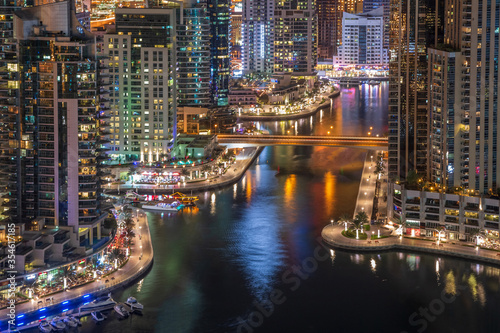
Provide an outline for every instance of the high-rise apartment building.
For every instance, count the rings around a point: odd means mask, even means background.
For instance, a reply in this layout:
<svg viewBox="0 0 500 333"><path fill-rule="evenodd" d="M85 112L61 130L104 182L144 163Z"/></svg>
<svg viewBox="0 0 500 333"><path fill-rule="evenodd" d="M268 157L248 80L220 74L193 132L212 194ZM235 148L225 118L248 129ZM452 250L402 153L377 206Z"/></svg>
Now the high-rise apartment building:
<svg viewBox="0 0 500 333"><path fill-rule="evenodd" d="M387 65L387 51L384 47L383 43L384 37L384 27L383 8L379 8L369 12L355 15L353 14L344 13L343 20L343 31L342 44L339 49L339 55L336 62L342 65L378 66Z"/></svg>
<svg viewBox="0 0 500 333"><path fill-rule="evenodd" d="M21 133L17 127L21 120L21 115L18 101L20 92L19 85L19 66L17 56L17 44L14 35L14 12L20 9L20 5L14 0L3 0L0 3L0 32L0 142L1 160L2 166L0 169L0 195L9 197L3 200L2 211L16 219L22 212L22 207L16 204L22 200L21 185L17 180L17 170L22 169L21 151L17 146L21 141ZM0 218L5 218L4 214Z"/></svg>
<svg viewBox="0 0 500 333"><path fill-rule="evenodd" d="M274 16L275 2L270 0L243 0L242 25L242 65L244 73L250 73L254 72L269 73L273 73L274 55Z"/></svg>
<svg viewBox="0 0 500 333"><path fill-rule="evenodd" d="M335 21L336 1L328 0L317 0L317 4L318 12L317 10L318 20L318 59L332 59L334 55L335 43L334 33L335 29Z"/></svg>
<svg viewBox="0 0 500 333"><path fill-rule="evenodd" d="M427 161L425 170L418 169L418 185L407 182L402 184L389 183L388 215L393 221L402 223L407 234L419 236L435 236L438 229L451 239L471 239L479 230L483 236L498 238L500 227L499 219L500 201L490 193L498 193L497 171L500 167L498 158L499 146L498 128L500 124L498 117L498 56L500 41L500 4L492 1L485 2L461 0L446 0L444 10L444 20L435 22L435 31L439 31L444 24L444 41L427 46L427 72L424 77L427 81L427 99L417 105L424 104L428 116L426 124L429 139L427 143ZM411 77L406 91L411 91L411 85L421 82ZM389 137L389 155L394 140ZM400 162L404 165L409 161L402 157ZM389 114L390 120L396 114ZM417 127L423 123L417 122Z"/></svg>
<svg viewBox="0 0 500 333"><path fill-rule="evenodd" d="M500 4L486 4L482 6L478 3L463 1L448 1L447 6L448 19L462 28L457 30L452 24L446 25L445 39L449 44L435 48L429 49L429 113L432 118L430 129L432 143L429 147L432 163L429 167L429 179L444 186L456 186L478 193L486 193L496 189L500 183L497 179L497 170L500 170L500 161L497 157L499 146L497 131L499 125L498 112L498 68L499 34L494 32L500 25L500 18L496 13L500 13ZM455 14L453 8L460 8Z"/></svg>
<svg viewBox="0 0 500 333"><path fill-rule="evenodd" d="M274 29L274 74L290 74L296 76L309 76L314 75L317 62L317 25L316 4L315 0L309 1L296 0L292 1L278 1L275 6Z"/></svg>
<svg viewBox="0 0 500 333"><path fill-rule="evenodd" d="M228 104L230 69L230 51L229 47L230 27L230 0L207 0L207 6L210 23L210 36L211 58L211 82L213 102L214 106L227 106Z"/></svg>
<svg viewBox="0 0 500 333"><path fill-rule="evenodd" d="M387 51L389 49L389 45L390 23L390 0L363 0L363 13L369 12L379 8L383 8L384 28L384 47Z"/></svg>
<svg viewBox="0 0 500 333"><path fill-rule="evenodd" d="M104 54L108 59L106 64L111 78L110 110L105 111L110 118L111 127L109 136L111 155L119 160L155 161L168 151L169 143L175 136L177 90L176 85L176 55L174 41L176 25L175 9L159 8L144 9L116 8L116 33L104 34ZM189 83L195 84L196 79L191 76ZM183 94L185 102L190 100ZM199 100L206 96L202 95Z"/></svg>
<svg viewBox="0 0 500 333"><path fill-rule="evenodd" d="M210 106L211 102L210 93L210 23L207 14L206 7L201 5L196 5L192 8L188 8L176 9L176 36L177 80L177 104L179 107L183 106L206 107ZM182 15L179 14L182 9Z"/></svg>
<svg viewBox="0 0 500 333"><path fill-rule="evenodd" d="M107 215L101 208L100 198L101 178L106 172L102 164L107 123L100 109L100 101L104 100L106 93L100 90L100 68L95 53L94 37L78 23L71 2L63 1L9 12L9 25L14 22L14 30L5 30L2 56L2 71L7 72L2 77L1 93L2 123L9 132L2 132L2 169L9 173L7 183L8 195L4 203L10 208L5 212L10 220L25 229L38 230L42 226L72 230L71 245L67 243L68 252L72 245L81 248L74 251L83 254L94 241L101 238L101 223ZM12 54L11 50L17 50L17 57ZM45 260L50 260L48 252Z"/></svg>
<svg viewBox="0 0 500 333"><path fill-rule="evenodd" d="M344 12L351 14L357 14L363 12L363 0L333 0L332 24L332 32L325 31L322 29L328 29L330 25L320 24L318 27L318 35L327 35L331 33L333 37L333 56L338 56L338 49L342 43L342 20ZM318 11L318 17L323 14ZM328 8L326 4L323 8ZM320 4L318 1L318 6ZM319 0L322 1L326 0Z"/></svg>
<svg viewBox="0 0 500 333"><path fill-rule="evenodd" d="M389 95L389 136L388 174L390 179L404 179L409 171L413 170L419 173L425 174L427 170L427 149L429 135L427 106L428 96L428 73L427 48L442 42L443 38L443 30L441 26L443 19L442 3L428 0L410 4L406 0L402 1L391 0L391 21L389 63L390 78Z"/></svg>
<svg viewBox="0 0 500 333"><path fill-rule="evenodd" d="M242 73L242 22L242 8L243 4L241 0L237 1L232 1L231 10L231 24L230 35L231 75L234 76L240 76Z"/></svg>

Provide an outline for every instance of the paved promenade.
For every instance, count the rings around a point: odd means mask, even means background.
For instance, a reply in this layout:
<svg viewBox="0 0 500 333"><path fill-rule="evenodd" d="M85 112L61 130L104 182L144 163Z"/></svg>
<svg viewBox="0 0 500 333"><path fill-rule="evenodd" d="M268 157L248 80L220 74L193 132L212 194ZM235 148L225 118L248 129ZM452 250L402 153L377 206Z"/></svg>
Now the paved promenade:
<svg viewBox="0 0 500 333"><path fill-rule="evenodd" d="M16 315L25 314L37 310L41 307L45 307L49 308L65 301L76 299L87 294L104 294L123 285L131 282L144 273L150 266L153 262L153 250L149 227L147 221L146 214L142 214L138 219L135 231L137 235L131 248L131 254L127 263L115 272L98 281L92 282L85 285L44 297L44 300L49 297L53 297L53 303L49 304L38 305L36 301L27 302L16 305ZM0 320L6 319L7 309L0 310ZM111 281L106 284L105 280Z"/></svg>
<svg viewBox="0 0 500 333"><path fill-rule="evenodd" d="M241 153L236 156L236 163L231 166L223 175L212 177L205 180L198 180L191 182L182 183L179 185L156 185L134 184L110 185L106 190L106 194L113 193L123 194L128 190L132 189L141 194L154 194L169 193L180 190L184 192L189 191L204 191L219 187L225 186L233 183L239 180L261 152L262 148L258 147L246 147Z"/></svg>
<svg viewBox="0 0 500 333"><path fill-rule="evenodd" d="M316 99L320 102L310 105L299 112L286 114L280 114L272 115L268 114L264 115L255 115L247 113L242 114L238 114L237 118L242 121L247 120L254 121L258 121L289 120L303 118L313 115L321 109L325 108L330 106L330 98L336 97L340 95L340 91L336 91L333 93L326 93L321 95ZM263 105L263 113L271 113L274 106L272 105ZM327 102L321 103L321 98L325 98Z"/></svg>
<svg viewBox="0 0 500 333"><path fill-rule="evenodd" d="M322 231L322 237L326 243L336 248L365 251L400 250L406 250L418 252L424 252L436 254L452 256L499 265L500 265L500 252L484 249L478 249L469 243L442 241L438 244L438 241L423 240L415 238L392 236L375 240L361 240L351 239L343 236L341 232L345 227L337 225L328 225ZM381 235L387 235L390 233L386 228L381 228ZM370 232L373 230L376 236L378 227L374 227Z"/></svg>
<svg viewBox="0 0 500 333"><path fill-rule="evenodd" d="M377 175L373 174L376 157L379 151L368 151L366 155L359 188L358 193L356 204L354 211L353 218L360 212L363 211L367 214L369 222L371 219L372 212L373 206L373 201L375 193L376 180L376 176Z"/></svg>

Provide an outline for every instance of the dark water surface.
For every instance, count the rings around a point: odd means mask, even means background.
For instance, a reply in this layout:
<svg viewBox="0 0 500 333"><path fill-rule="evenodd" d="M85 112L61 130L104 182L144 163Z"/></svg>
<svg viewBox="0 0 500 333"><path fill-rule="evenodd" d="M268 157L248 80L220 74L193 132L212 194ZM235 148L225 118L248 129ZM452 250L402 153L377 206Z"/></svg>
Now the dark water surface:
<svg viewBox="0 0 500 333"><path fill-rule="evenodd" d="M119 321L113 312L104 323L97 325L89 319L84 324L82 332L385 332L489 332L500 332L499 299L500 269L451 258L399 252L369 253L360 254L326 249L317 241L323 226L343 213L353 213L365 151L322 147L267 147L256 163L237 184L219 191L203 193L197 209L173 215L148 213L156 260L151 272L139 283L114 294L113 298L123 301L132 294L146 307L143 315ZM335 99L333 109L324 111L307 120L257 124L277 134L290 132L325 134L366 135L371 125L373 134L383 134L386 129L387 84L374 87L366 86L343 91L342 97ZM278 165L282 173L275 176ZM269 298L275 302L271 307Z"/></svg>

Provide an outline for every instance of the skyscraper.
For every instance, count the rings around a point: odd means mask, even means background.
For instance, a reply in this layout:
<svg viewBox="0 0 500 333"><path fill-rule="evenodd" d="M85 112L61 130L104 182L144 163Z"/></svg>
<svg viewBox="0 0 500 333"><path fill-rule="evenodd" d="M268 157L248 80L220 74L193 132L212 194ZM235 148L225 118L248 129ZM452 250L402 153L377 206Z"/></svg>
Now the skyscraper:
<svg viewBox="0 0 500 333"><path fill-rule="evenodd" d="M478 3L465 1L447 1L447 22L455 22L455 24L446 24L445 39L448 44L429 49L429 113L433 119L430 124L432 144L429 148L432 163L429 168L429 176L431 181L444 186L456 186L477 193L486 193L497 190L500 184L496 170L500 170L499 149L497 130L499 126L498 109L498 70L499 36L498 31L500 24L500 4L490 3L482 6ZM462 14L453 10L461 7ZM460 25L460 30L454 27Z"/></svg>
<svg viewBox="0 0 500 333"><path fill-rule="evenodd" d="M210 24L205 6L200 4L192 8L183 8L176 9L176 32L177 84L177 104L179 107L184 106L191 106L206 107L210 106L211 101L210 94ZM184 15L179 15L182 9Z"/></svg>
<svg viewBox="0 0 500 333"><path fill-rule="evenodd" d="M336 49L335 32L336 27L335 22L336 1L330 0L317 0L318 14L318 59L332 59L334 54L334 50Z"/></svg>
<svg viewBox="0 0 500 333"><path fill-rule="evenodd" d="M0 194L8 197L2 201L2 212L10 216L15 220L22 215L22 206L17 204L22 201L21 182L20 176L17 171L23 169L23 164L24 160L21 159L21 150L18 148L21 141L21 132L18 127L22 119L22 115L20 111L19 98L20 91L19 86L19 66L17 58L17 44L14 35L14 12L20 8L16 0L2 0L0 3L0 16L3 18L0 22L0 121L0 146L1 156L0 161L1 165L0 170L0 184L2 189ZM25 139L23 144L28 145Z"/></svg>
<svg viewBox="0 0 500 333"><path fill-rule="evenodd" d="M72 246L80 246L83 254L96 238L101 238L101 223L107 215L101 209L100 196L101 178L106 171L102 165L107 122L100 110L99 102L105 98L106 93L100 91L100 68L95 52L94 37L77 22L72 2L64 1L11 12L16 40L8 29L9 44L5 42L3 60L10 78L2 88L2 112L6 110L8 131L2 138L2 147L9 147L3 151L2 163L10 174L8 181L8 204L11 208L6 212L12 222L34 229L41 225L65 228L73 231ZM8 54L7 50L17 49L18 58Z"/></svg>
<svg viewBox="0 0 500 333"><path fill-rule="evenodd" d="M384 47L387 51L389 49L389 45L390 23L390 0L363 0L363 14L379 8L383 7L384 27Z"/></svg>
<svg viewBox="0 0 500 333"><path fill-rule="evenodd" d="M243 0L242 29L243 40L242 57L243 73L259 72L264 73L272 73L274 61L274 1L268 0Z"/></svg>
<svg viewBox="0 0 500 333"><path fill-rule="evenodd" d="M211 82L213 102L214 106L228 106L230 67L229 43L230 27L230 0L207 0L207 6L210 22L210 36L211 58Z"/></svg>
<svg viewBox="0 0 500 333"><path fill-rule="evenodd" d="M356 15L352 14L344 13L343 22L343 31L342 44L339 49L339 62L343 65L374 65L378 66L387 64L387 54L383 44L384 25L383 8L379 8L372 11Z"/></svg>
<svg viewBox="0 0 500 333"><path fill-rule="evenodd" d="M116 32L104 35L104 54L108 59L107 64L112 83L110 101L111 108L108 112L111 122L109 139L112 157L121 160L131 160L150 161L159 160L160 155L167 153L170 140L175 137L177 96L176 81L176 53L174 47L174 40L176 24L175 9L156 8L151 9L116 8Z"/></svg>
<svg viewBox="0 0 500 333"><path fill-rule="evenodd" d="M363 0L333 0L332 28L333 44L333 54L334 56L338 55L338 49L342 43L342 21L344 12L351 14L357 14L363 12ZM320 35L329 34L328 30L324 31L323 29L328 29L329 25L321 24L318 28L318 34ZM318 16L324 15L320 12L318 12ZM324 4L323 8L328 8L328 6ZM319 0L324 1L326 0Z"/></svg>
<svg viewBox="0 0 500 333"><path fill-rule="evenodd" d="M426 110L427 142L420 139L424 136L413 136L417 141L416 157L428 156L421 161L417 159L418 183L407 181L402 184L389 182L388 215L395 222L402 223L408 234L432 236L439 230L451 239L471 239L480 231L498 238L500 205L498 197L488 195L498 193L497 171L500 166L498 158L499 140L497 133L499 125L498 112L498 56L500 41L498 32L500 28L500 5L495 2L473 2L465 0L446 0L443 12L444 20L439 14L434 22L434 31L439 33L444 28L444 38L431 45L426 45L427 71L417 71L427 82L427 99L412 99L418 110L412 113L389 114L389 131L397 130L390 122L403 118L406 126L399 132L405 145L409 146L404 130L424 128L423 110ZM398 92L401 96L411 96L412 87L421 88L422 82L410 74L400 82L407 82L406 93ZM416 155L407 153L400 158L402 179L411 167ZM389 133L389 160L394 152L395 137ZM391 90L391 99L397 97L396 90ZM427 18L427 24L433 15L419 15ZM407 98L402 105L408 107ZM391 173L397 173L395 167Z"/></svg>
<svg viewBox="0 0 500 333"><path fill-rule="evenodd" d="M274 27L274 73L279 74L283 73L298 76L309 76L314 75L317 62L317 25L316 4L315 0L308 1L304 0L295 0L291 1L278 1L275 8Z"/></svg>
<svg viewBox="0 0 500 333"><path fill-rule="evenodd" d="M408 4L409 0L399 1L391 0L391 23L389 61L390 75L389 98L389 147L388 170L390 179L405 178L410 170L425 174L427 170L428 120L427 108L428 92L427 85L428 76L427 47L443 42L442 18L444 13L436 10L436 2L429 0ZM442 3L438 3L438 8L442 8Z"/></svg>

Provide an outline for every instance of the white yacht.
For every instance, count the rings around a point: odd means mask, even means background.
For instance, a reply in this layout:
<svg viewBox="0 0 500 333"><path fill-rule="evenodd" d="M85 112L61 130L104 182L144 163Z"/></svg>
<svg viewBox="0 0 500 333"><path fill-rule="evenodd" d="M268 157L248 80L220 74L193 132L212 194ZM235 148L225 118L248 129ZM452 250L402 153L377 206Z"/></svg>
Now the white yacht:
<svg viewBox="0 0 500 333"><path fill-rule="evenodd" d="M161 202L154 205L143 205L142 208L146 210L150 210L167 211L178 211L181 207L180 203L176 201L175 201L171 203L169 203Z"/></svg>
<svg viewBox="0 0 500 333"><path fill-rule="evenodd" d="M85 305L82 305L79 309L80 312L91 311L95 311L108 309L113 307L117 303L111 298L111 294L106 295L108 296L102 296L97 298L93 301Z"/></svg>
<svg viewBox="0 0 500 333"><path fill-rule="evenodd" d="M65 329L66 327L65 323L62 321L60 317L56 316L50 322L50 324L54 330L58 331L62 330L61 331Z"/></svg>
<svg viewBox="0 0 500 333"><path fill-rule="evenodd" d="M79 320L72 316L72 315L68 315L63 318L63 322L69 327L75 328L73 327L78 327L80 324Z"/></svg>
<svg viewBox="0 0 500 333"><path fill-rule="evenodd" d="M99 311L95 311L91 312L91 314L94 320L97 320L95 321L100 322L106 319L106 317Z"/></svg>
<svg viewBox="0 0 500 333"><path fill-rule="evenodd" d="M44 319L40 322L39 326L40 332L47 333L52 332L53 330L52 326Z"/></svg>
<svg viewBox="0 0 500 333"><path fill-rule="evenodd" d="M127 305L131 308L132 311L142 311L143 309L143 305L137 301L134 297L128 297L127 301L124 303Z"/></svg>
<svg viewBox="0 0 500 333"><path fill-rule="evenodd" d="M121 316L126 318L127 317L129 316L129 312L128 311L122 303L119 303L114 306L114 310Z"/></svg>

